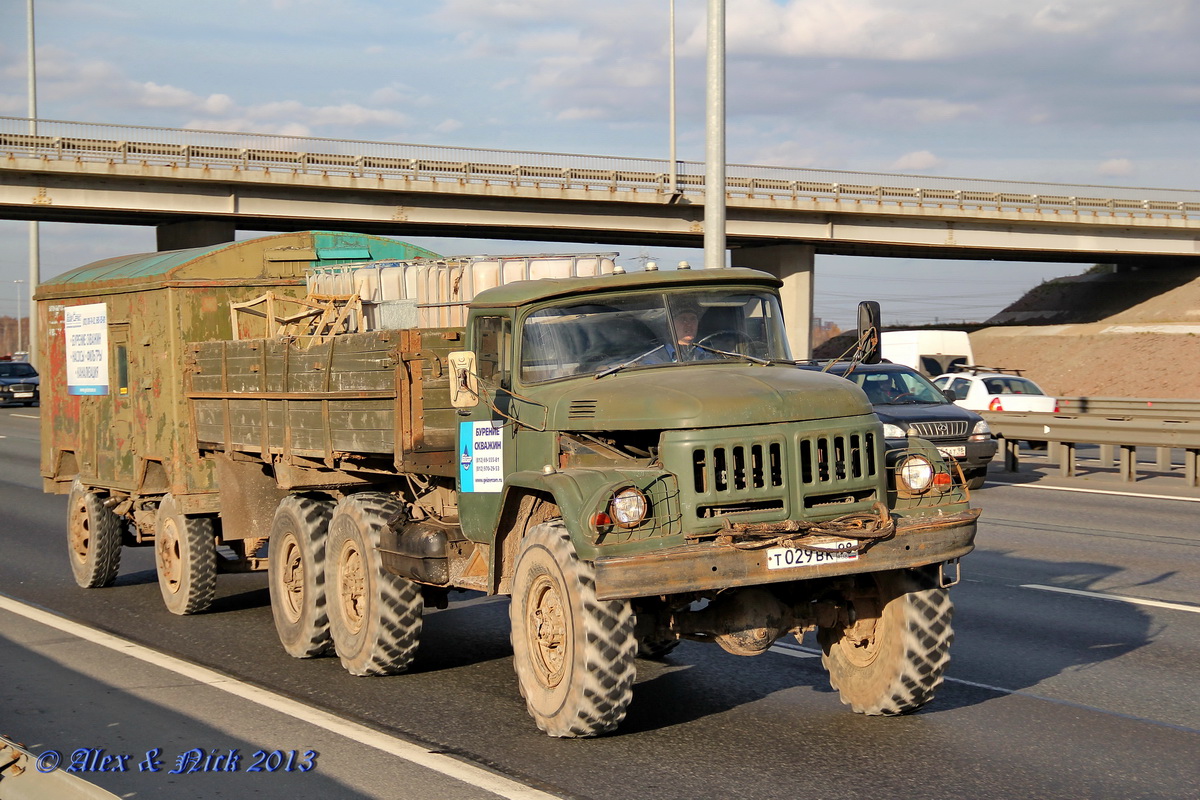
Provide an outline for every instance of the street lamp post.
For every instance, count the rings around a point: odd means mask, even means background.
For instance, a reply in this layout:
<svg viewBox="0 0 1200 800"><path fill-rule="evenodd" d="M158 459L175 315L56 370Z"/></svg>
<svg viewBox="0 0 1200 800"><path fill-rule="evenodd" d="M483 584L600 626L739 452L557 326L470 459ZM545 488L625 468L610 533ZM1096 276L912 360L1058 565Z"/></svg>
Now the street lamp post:
<svg viewBox="0 0 1200 800"><path fill-rule="evenodd" d="M17 286L16 294L17 302L16 318L17 340L17 346L14 353L24 352L21 323L21 304L24 280L17 279L13 281Z"/></svg>
<svg viewBox="0 0 1200 800"><path fill-rule="evenodd" d="M34 219L28 223L28 278L30 307L28 361L38 367L38 349L35 343L38 341L38 328L36 316L34 312L33 294L40 282L40 246L39 223ZM34 0L27 0L28 97L29 133L35 137L37 133L36 74L36 61L34 19ZM20 317L18 313L18 335L20 335Z"/></svg>

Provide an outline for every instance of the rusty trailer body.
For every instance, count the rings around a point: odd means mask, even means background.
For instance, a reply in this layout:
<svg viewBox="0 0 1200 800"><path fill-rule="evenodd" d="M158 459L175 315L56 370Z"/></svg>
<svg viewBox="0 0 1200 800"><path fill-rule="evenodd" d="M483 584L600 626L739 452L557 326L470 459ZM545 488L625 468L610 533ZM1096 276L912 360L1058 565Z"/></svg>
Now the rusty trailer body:
<svg viewBox="0 0 1200 800"><path fill-rule="evenodd" d="M37 293L39 328L43 331L42 474L46 491L67 494L76 480L134 504L171 494L186 514L218 511L213 463L199 458L180 370L191 342L234 338L229 305L269 291L285 296L304 296L306 271L315 265L333 265L372 257L412 257L435 254L404 243L371 235L303 231L208 247L111 259L85 266L43 283Z"/></svg>

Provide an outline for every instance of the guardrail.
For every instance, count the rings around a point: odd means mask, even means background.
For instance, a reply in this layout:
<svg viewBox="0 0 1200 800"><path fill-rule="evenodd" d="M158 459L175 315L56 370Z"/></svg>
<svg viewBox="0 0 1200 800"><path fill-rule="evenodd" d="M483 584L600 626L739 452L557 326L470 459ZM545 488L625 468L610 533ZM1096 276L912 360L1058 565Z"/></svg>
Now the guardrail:
<svg viewBox="0 0 1200 800"><path fill-rule="evenodd" d="M1074 477L1077 473L1077 444L1098 444L1100 465L1106 469L1115 465L1123 481L1134 482L1138 474L1137 447L1156 447L1155 472L1172 473L1172 450L1183 450L1183 476L1187 487L1200 487L1200 401L1103 398L1059 398L1060 413L984 412L984 416L999 440L1006 470L1014 472L1020 470L1019 445L1021 441L1047 443L1049 460L1058 464L1062 477Z"/></svg>
<svg viewBox="0 0 1200 800"><path fill-rule="evenodd" d="M667 160L478 149L244 133L233 133L37 120L33 134L27 118L0 117L0 155L86 162L124 163L237 170L290 171L299 174L329 174L473 184L657 193L669 197L671 165ZM1051 215L1129 216L1186 219L1200 218L1200 191L1005 181L730 164L725 170L728 199L790 200L838 204L1005 211ZM677 161L675 167L678 194L703 195L705 166L702 162Z"/></svg>

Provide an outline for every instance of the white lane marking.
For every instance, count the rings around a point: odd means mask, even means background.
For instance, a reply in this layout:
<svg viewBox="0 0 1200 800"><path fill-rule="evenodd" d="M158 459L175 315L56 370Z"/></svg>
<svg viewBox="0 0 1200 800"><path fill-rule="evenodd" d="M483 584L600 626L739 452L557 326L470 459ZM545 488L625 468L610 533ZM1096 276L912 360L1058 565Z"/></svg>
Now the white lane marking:
<svg viewBox="0 0 1200 800"><path fill-rule="evenodd" d="M1044 696L1027 691L1013 689L946 676L942 679L947 683L953 683L1006 695L1013 695L1136 721L1192 733L1200 733L1200 729L1192 728L1177 724L1124 713L1067 700ZM776 644L770 648L771 651L798 658L814 658L820 656L820 651L789 644Z"/></svg>
<svg viewBox="0 0 1200 800"><path fill-rule="evenodd" d="M1011 483L1004 481L989 481L989 485L1033 489L1111 495L1150 499L1173 500L1188 502L1200 502L1200 497L1184 497L1169 495L1161 495L1099 489L1053 486L1046 486L1034 484L1025 484Z"/></svg>
<svg viewBox="0 0 1200 800"><path fill-rule="evenodd" d="M15 417L30 419L40 419L40 415L33 415L25 414L11 413L10 416Z"/></svg>
<svg viewBox="0 0 1200 800"><path fill-rule="evenodd" d="M1032 584L1020 585L1024 588L1054 592L1137 605L1148 606L1195 613L1200 613L1200 606L1182 604L1109 594L1059 587Z"/></svg>
<svg viewBox="0 0 1200 800"><path fill-rule="evenodd" d="M119 637L68 620L0 594L0 608L117 652L121 653L270 709L405 760L422 767L511 800L551 800L557 796L531 788L498 774L474 765L379 732L269 691L248 685L213 670L155 651Z"/></svg>

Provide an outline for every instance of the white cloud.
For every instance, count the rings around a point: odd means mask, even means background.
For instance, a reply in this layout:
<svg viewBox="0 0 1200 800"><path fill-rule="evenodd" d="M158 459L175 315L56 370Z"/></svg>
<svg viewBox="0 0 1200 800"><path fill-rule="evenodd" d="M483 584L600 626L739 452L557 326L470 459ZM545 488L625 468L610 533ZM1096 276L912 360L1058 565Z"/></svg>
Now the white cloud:
<svg viewBox="0 0 1200 800"><path fill-rule="evenodd" d="M599 108L594 108L573 107L564 109L558 112L556 119L563 121L573 121L603 119L606 114L605 111Z"/></svg>
<svg viewBox="0 0 1200 800"><path fill-rule="evenodd" d="M1126 158L1113 158L1102 162L1097 169L1098 174L1107 177L1124 177L1131 176L1134 172L1134 167L1132 162Z"/></svg>
<svg viewBox="0 0 1200 800"><path fill-rule="evenodd" d="M927 150L922 150L908 153L898 159L890 166L891 170L906 172L926 172L940 165L941 160Z"/></svg>

